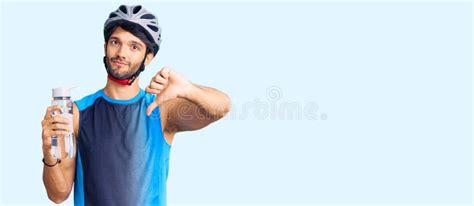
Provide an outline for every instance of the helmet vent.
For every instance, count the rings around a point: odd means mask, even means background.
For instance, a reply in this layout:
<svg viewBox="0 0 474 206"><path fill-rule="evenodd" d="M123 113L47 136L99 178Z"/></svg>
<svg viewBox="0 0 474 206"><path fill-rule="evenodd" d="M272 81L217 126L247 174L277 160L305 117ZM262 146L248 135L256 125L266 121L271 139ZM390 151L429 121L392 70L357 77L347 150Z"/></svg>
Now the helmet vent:
<svg viewBox="0 0 474 206"><path fill-rule="evenodd" d="M123 13L128 14L126 7L127 6L121 5L119 8Z"/></svg>
<svg viewBox="0 0 474 206"><path fill-rule="evenodd" d="M156 19L154 18L156 17L151 14L146 14L140 17L142 19Z"/></svg>
<svg viewBox="0 0 474 206"><path fill-rule="evenodd" d="M142 8L139 4L139 6L136 6L133 10L133 14L137 14L141 9Z"/></svg>
<svg viewBox="0 0 474 206"><path fill-rule="evenodd" d="M159 31L157 30L159 29L155 26L151 25L146 25L155 32Z"/></svg>

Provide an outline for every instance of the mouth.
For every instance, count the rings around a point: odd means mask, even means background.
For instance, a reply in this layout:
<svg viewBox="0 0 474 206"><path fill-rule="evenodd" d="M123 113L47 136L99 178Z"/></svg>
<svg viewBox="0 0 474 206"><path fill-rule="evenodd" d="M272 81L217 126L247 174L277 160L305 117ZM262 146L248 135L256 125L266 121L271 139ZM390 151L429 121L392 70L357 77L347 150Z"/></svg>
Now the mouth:
<svg viewBox="0 0 474 206"><path fill-rule="evenodd" d="M121 67L129 65L125 62L114 60L112 60L112 63L114 66Z"/></svg>

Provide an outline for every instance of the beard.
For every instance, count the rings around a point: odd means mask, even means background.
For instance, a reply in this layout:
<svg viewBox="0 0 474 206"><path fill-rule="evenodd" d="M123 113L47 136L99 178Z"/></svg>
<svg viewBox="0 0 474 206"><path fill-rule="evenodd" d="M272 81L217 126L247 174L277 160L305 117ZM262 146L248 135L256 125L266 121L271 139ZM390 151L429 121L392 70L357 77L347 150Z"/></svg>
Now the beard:
<svg viewBox="0 0 474 206"><path fill-rule="evenodd" d="M117 67L112 66L111 61L118 59L118 57L113 57L111 58L106 58L107 60L107 66L110 73L114 78L119 79L126 79L130 77L139 69L140 65L132 65L129 61L126 66L115 66Z"/></svg>

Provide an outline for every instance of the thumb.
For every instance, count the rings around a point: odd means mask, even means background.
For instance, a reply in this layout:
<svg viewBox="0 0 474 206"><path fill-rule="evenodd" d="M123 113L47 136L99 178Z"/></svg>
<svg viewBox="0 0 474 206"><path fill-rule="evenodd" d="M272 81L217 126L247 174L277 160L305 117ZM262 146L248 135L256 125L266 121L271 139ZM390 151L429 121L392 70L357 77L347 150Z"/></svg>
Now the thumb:
<svg viewBox="0 0 474 206"><path fill-rule="evenodd" d="M159 102L155 100L155 101L152 102L147 108L147 116L151 116L150 115L155 108L159 105Z"/></svg>
<svg viewBox="0 0 474 206"><path fill-rule="evenodd" d="M159 105L164 101L164 97L161 95L157 95L155 99L147 108L147 116L151 115L151 114L155 108Z"/></svg>

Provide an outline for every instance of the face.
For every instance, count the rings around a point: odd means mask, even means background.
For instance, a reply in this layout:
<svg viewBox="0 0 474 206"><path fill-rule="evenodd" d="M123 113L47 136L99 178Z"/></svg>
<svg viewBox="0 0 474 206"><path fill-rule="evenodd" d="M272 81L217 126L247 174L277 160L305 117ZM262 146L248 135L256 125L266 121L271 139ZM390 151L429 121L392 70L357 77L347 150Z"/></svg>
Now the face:
<svg viewBox="0 0 474 206"><path fill-rule="evenodd" d="M135 36L129 32L125 30L118 26L111 35L109 39L105 44L106 58L108 66L110 71L115 77L120 78L124 78L130 76L138 70L143 59L145 57L146 47L145 43ZM146 65L152 60L148 54L145 64Z"/></svg>

